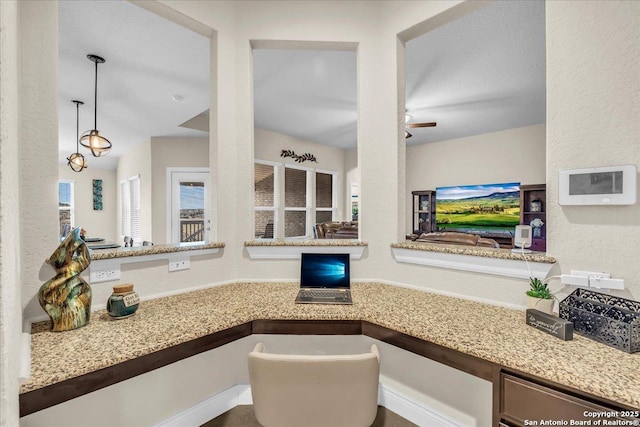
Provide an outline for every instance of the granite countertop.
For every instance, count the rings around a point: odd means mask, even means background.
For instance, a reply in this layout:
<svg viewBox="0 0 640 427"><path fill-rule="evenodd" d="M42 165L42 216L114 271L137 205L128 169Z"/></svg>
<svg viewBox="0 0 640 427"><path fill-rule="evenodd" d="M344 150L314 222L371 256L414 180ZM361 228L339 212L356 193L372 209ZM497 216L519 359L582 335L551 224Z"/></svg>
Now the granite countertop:
<svg viewBox="0 0 640 427"><path fill-rule="evenodd" d="M150 255L187 251L201 250L222 248L226 245L221 242L213 242L209 243L200 243L196 244L188 243L130 247L121 247L113 249L95 249L91 250L91 260L99 260L119 258Z"/></svg>
<svg viewBox="0 0 640 427"><path fill-rule="evenodd" d="M447 244L419 242L402 242L390 244L392 248L404 249L445 253L459 255L466 255L493 258L521 261L523 260L523 255L519 253L515 253L510 249L506 249ZM525 255L528 261L552 264L557 262L554 257L548 256L543 252L532 252Z"/></svg>
<svg viewBox="0 0 640 427"><path fill-rule="evenodd" d="M266 239L260 240L245 241L243 245L248 246L323 246L368 246L367 242L353 239L326 239L292 240L275 240Z"/></svg>
<svg viewBox="0 0 640 427"><path fill-rule="evenodd" d="M293 303L299 287L296 283L236 283L143 302L135 316L121 320L111 320L104 310L92 313L91 322L85 327L62 333L50 332L48 322L35 323L32 330L31 377L21 388L21 393L27 392L254 320L363 320L548 380L640 409L640 377L636 374L640 361L640 353L628 354L578 335L571 342L556 339L525 324L524 312L380 283L354 283L353 288L354 305L298 305Z"/></svg>

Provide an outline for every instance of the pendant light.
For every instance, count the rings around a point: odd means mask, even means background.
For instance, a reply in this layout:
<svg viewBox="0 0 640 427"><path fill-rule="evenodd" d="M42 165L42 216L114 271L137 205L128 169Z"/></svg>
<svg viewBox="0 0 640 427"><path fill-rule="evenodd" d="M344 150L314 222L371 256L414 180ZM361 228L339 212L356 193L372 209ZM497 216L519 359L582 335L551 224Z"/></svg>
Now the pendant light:
<svg viewBox="0 0 640 427"><path fill-rule="evenodd" d="M67 158L68 162L68 166L75 172L81 172L85 168L87 168L86 158L79 152L79 106L85 104L81 101L73 100L71 101L76 104L77 115L76 120L77 125L76 128L76 151Z"/></svg>
<svg viewBox="0 0 640 427"><path fill-rule="evenodd" d="M99 63L104 63L105 59L97 55L89 54L87 58L95 63L95 75L94 98L94 129L84 132L80 140L80 144L89 149L94 157L100 157L107 154L110 150L112 146L111 142L106 138L100 135L97 129L97 71Z"/></svg>

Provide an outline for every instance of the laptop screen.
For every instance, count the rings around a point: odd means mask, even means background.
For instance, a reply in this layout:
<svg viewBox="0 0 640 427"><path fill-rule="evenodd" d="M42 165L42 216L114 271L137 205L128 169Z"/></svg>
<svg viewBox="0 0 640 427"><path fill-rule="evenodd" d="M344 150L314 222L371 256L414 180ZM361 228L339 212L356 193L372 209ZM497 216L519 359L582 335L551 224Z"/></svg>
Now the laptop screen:
<svg viewBox="0 0 640 427"><path fill-rule="evenodd" d="M349 288L350 284L350 273L349 254L335 254L301 253L301 277L300 279L301 287L310 288Z"/></svg>

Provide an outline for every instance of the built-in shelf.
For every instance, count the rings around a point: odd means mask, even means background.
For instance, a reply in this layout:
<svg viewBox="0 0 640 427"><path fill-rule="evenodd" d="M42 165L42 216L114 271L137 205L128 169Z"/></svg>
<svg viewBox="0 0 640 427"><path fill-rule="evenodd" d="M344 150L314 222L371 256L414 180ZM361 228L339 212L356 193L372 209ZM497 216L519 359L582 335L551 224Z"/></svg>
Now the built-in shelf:
<svg viewBox="0 0 640 427"><path fill-rule="evenodd" d="M469 246L438 244L431 244L412 242L391 244L395 259L399 262L432 266L451 269L527 279L531 277L542 279L546 278L556 262L555 258L547 256L543 253L519 254L506 249L482 248Z"/></svg>
<svg viewBox="0 0 640 427"><path fill-rule="evenodd" d="M299 259L302 253L348 253L351 259L360 259L368 243L357 240L344 239L330 240L323 239L307 240L274 240L266 239L264 240L255 240L245 242L245 247L251 259Z"/></svg>

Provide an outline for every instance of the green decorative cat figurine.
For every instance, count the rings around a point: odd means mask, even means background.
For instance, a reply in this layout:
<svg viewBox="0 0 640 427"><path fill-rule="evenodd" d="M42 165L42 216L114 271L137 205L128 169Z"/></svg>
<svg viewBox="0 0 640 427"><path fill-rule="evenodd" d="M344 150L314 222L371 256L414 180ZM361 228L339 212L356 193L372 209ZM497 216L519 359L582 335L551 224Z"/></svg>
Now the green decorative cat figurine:
<svg viewBox="0 0 640 427"><path fill-rule="evenodd" d="M53 253L47 261L57 272L56 276L43 284L39 291L39 303L51 318L53 331L67 331L84 326L90 321L91 301L91 287L81 278L80 273L88 267L91 261L89 251L84 241L80 236L81 228L78 227L72 231Z"/></svg>

